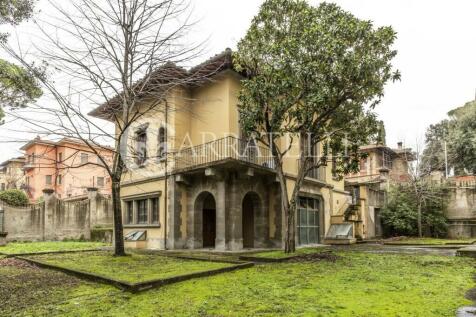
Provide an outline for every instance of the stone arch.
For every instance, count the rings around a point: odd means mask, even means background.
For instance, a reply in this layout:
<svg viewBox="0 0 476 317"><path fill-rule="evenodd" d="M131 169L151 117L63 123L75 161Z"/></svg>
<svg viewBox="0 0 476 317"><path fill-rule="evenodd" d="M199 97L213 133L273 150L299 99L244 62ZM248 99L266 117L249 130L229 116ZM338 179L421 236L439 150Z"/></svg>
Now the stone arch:
<svg viewBox="0 0 476 317"><path fill-rule="evenodd" d="M196 240L200 242L201 247L211 248L215 248L216 232L216 201L214 195L208 191L203 191L196 197L194 205L194 211L196 216L194 226L195 230L195 236Z"/></svg>
<svg viewBox="0 0 476 317"><path fill-rule="evenodd" d="M267 236L267 232L263 227L263 218L264 214L263 209L263 201L261 197L257 193L253 191L248 191L244 196L242 200L242 230L243 248L247 248L262 247L262 242L266 240Z"/></svg>

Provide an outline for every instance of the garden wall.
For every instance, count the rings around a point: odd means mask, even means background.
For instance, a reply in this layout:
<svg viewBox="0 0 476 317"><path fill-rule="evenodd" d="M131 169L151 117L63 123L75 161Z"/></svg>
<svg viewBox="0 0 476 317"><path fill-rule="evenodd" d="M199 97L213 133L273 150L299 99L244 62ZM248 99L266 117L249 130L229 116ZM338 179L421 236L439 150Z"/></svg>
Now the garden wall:
<svg viewBox="0 0 476 317"><path fill-rule="evenodd" d="M476 180L463 180L453 183L449 188L449 194L448 206L446 211L446 215L449 219L448 236L450 238L467 238L476 237Z"/></svg>
<svg viewBox="0 0 476 317"><path fill-rule="evenodd" d="M44 202L37 204L20 207L14 207L3 204L3 230L8 233L7 240L27 241L38 240L88 239L91 237L91 230L97 226L104 227L112 227L112 205L110 200L98 194L97 190L92 189L88 192L88 196L78 200L60 200L51 192L44 192Z"/></svg>

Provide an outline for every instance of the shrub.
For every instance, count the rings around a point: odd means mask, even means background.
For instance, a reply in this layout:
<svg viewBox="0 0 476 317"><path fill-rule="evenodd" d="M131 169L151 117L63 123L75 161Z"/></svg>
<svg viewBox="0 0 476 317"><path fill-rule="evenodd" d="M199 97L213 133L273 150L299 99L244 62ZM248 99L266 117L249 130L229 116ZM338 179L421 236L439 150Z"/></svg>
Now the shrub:
<svg viewBox="0 0 476 317"><path fill-rule="evenodd" d="M389 192L387 205L383 209L381 213L382 224L386 235L403 235L414 236L418 235L418 219L417 205L418 201L412 188L408 185L400 185L392 188ZM424 191L428 197L435 197L432 199L426 199L422 206L422 231L425 236L442 237L446 235L447 229L447 219L444 213L446 206L446 198L445 187L438 185L426 184L421 186L427 186Z"/></svg>
<svg viewBox="0 0 476 317"><path fill-rule="evenodd" d="M0 192L0 201L2 201L9 205L14 206L19 206L23 205L28 204L29 201L27 196L23 191L16 189L9 189L2 192Z"/></svg>

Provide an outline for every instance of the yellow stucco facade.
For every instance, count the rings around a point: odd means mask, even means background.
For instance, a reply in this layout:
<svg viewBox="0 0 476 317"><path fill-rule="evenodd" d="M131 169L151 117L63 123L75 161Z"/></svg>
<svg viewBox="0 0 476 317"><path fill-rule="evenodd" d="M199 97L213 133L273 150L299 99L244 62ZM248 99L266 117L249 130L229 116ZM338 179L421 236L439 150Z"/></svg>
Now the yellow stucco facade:
<svg viewBox="0 0 476 317"><path fill-rule="evenodd" d="M127 131L127 148L123 154L126 158L128 170L123 176L121 188L126 246L151 249L212 248L219 250L239 250L245 248L281 247L284 228L284 216L281 209L281 196L271 157L261 145L249 149L247 141L241 139L237 105L241 76L230 69L221 71L207 82L189 87L177 87L169 92L165 102L136 121ZM315 175L306 178L302 187L297 218L297 240L300 245L321 243L331 223L331 217L348 204L350 195L344 188L344 181L333 179L330 168L321 168ZM299 142L294 140L294 145L283 165L288 184L288 197L292 192L298 169ZM164 132L166 136L166 155L161 151ZM283 144L289 140L282 140ZM146 103L142 106L147 109Z"/></svg>

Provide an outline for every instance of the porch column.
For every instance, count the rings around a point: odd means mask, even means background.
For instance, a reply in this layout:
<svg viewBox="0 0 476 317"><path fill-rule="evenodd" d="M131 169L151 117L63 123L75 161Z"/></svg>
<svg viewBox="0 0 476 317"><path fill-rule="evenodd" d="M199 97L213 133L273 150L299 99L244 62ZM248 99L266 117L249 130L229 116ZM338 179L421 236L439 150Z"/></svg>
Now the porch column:
<svg viewBox="0 0 476 317"><path fill-rule="evenodd" d="M190 199L187 204L187 216L186 220L187 226L187 248L191 249L195 249L202 248L203 245L201 239L201 234L199 239L198 235L201 233L200 230L202 224L201 219L199 212L195 210L195 200Z"/></svg>
<svg viewBox="0 0 476 317"><path fill-rule="evenodd" d="M227 209L229 212L229 223L228 227L229 233L228 249L234 251L243 249L243 243L242 220L242 205L240 193L240 187L238 182L235 178L230 186L229 191L229 198L228 196L229 204Z"/></svg>
<svg viewBox="0 0 476 317"><path fill-rule="evenodd" d="M225 181L222 177L221 179L217 180L217 186L216 209L216 230L215 249L221 251L226 250L226 209L227 205L226 198L226 185Z"/></svg>

